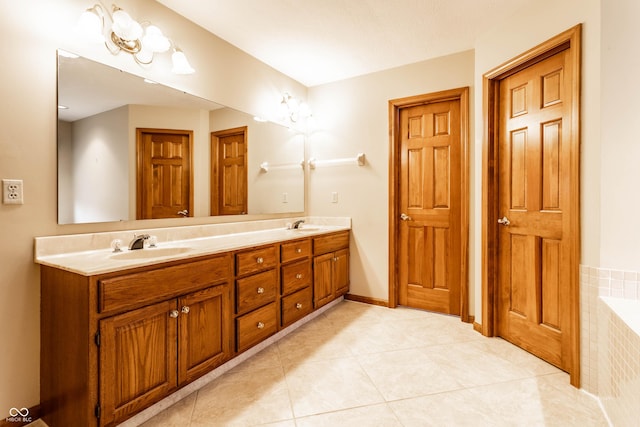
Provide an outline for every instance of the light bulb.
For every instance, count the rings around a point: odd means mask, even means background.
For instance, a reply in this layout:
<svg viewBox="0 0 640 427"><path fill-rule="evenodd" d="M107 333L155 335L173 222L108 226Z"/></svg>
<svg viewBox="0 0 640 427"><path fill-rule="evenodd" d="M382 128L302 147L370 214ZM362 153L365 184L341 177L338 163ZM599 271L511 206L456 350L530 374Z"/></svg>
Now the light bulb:
<svg viewBox="0 0 640 427"><path fill-rule="evenodd" d="M93 42L99 43L104 42L102 18L98 15L97 11L94 7L84 11L81 15L78 22L78 29L84 38Z"/></svg>
<svg viewBox="0 0 640 427"><path fill-rule="evenodd" d="M175 49L172 55L172 63L173 65L172 72L176 74L191 74L195 72L195 70L191 66L188 61L184 53L179 49Z"/></svg>
<svg viewBox="0 0 640 427"><path fill-rule="evenodd" d="M157 26L151 25L146 28L145 34L142 40L143 45L143 49L148 49L154 52L160 53L167 51L170 47L170 41L163 35L161 30Z"/></svg>

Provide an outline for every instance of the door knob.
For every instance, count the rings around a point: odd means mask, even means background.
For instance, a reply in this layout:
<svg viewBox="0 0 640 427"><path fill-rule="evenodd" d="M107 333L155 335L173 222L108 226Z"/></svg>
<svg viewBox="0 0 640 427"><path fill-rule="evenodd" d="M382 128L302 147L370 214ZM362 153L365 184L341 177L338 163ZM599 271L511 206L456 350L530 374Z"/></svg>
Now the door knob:
<svg viewBox="0 0 640 427"><path fill-rule="evenodd" d="M411 221L412 219L411 217L404 213L401 213L400 218L403 221Z"/></svg>
<svg viewBox="0 0 640 427"><path fill-rule="evenodd" d="M500 224L504 226L509 226L510 224L510 223L509 219L505 216L503 216L503 218L497 220L498 224Z"/></svg>

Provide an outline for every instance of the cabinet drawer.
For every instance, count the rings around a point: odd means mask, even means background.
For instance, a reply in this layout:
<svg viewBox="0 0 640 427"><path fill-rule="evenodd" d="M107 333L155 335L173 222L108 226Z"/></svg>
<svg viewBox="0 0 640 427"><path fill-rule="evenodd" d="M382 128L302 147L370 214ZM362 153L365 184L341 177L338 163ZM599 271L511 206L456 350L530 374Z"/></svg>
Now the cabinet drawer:
<svg viewBox="0 0 640 427"><path fill-rule="evenodd" d="M313 251L314 255L317 255L335 251L349 246L349 231L332 234L327 236L317 237L313 239Z"/></svg>
<svg viewBox="0 0 640 427"><path fill-rule="evenodd" d="M275 267L277 263L277 249L275 245L263 248L257 249L236 254L236 271L238 276L244 275L269 269Z"/></svg>
<svg viewBox="0 0 640 427"><path fill-rule="evenodd" d="M222 283L230 279L232 271L230 256L226 255L200 261L186 262L182 264L131 274L102 279L98 280L98 312L108 312L145 305L151 302L164 300L214 284Z"/></svg>
<svg viewBox="0 0 640 427"><path fill-rule="evenodd" d="M310 286L281 299L282 318L282 325L286 326L300 319L310 313L313 308L313 298L312 289Z"/></svg>
<svg viewBox="0 0 640 427"><path fill-rule="evenodd" d="M277 277L276 270L270 270L265 272L253 275L236 281L236 307L237 313L242 313L261 306L267 303L275 301L277 290Z"/></svg>
<svg viewBox="0 0 640 427"><path fill-rule="evenodd" d="M304 260L281 267L282 273L281 277L282 283L282 295L286 295L311 284L312 273L311 272L311 264L310 260Z"/></svg>
<svg viewBox="0 0 640 427"><path fill-rule="evenodd" d="M291 261L308 257L311 255L311 242L308 238L307 240L303 240L294 242L281 244L281 262L286 263Z"/></svg>
<svg viewBox="0 0 640 427"><path fill-rule="evenodd" d="M276 305L275 302L264 307L260 308L236 319L237 341L238 352L243 351L258 343L269 336L275 333L277 329L277 316Z"/></svg>

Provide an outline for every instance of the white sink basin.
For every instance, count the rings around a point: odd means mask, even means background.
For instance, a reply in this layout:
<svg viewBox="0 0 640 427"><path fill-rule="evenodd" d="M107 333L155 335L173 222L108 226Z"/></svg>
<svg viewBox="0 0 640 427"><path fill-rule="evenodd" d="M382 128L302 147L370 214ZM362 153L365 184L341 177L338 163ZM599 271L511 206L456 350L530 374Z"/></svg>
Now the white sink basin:
<svg viewBox="0 0 640 427"><path fill-rule="evenodd" d="M178 255L188 252L192 249L188 247L167 247L163 248L151 248L136 250L127 250L127 251L111 255L110 258L115 259L147 259L160 257Z"/></svg>
<svg viewBox="0 0 640 427"><path fill-rule="evenodd" d="M299 228L295 229L291 229L292 231L297 232L315 232L323 230L323 227L317 226L300 226Z"/></svg>

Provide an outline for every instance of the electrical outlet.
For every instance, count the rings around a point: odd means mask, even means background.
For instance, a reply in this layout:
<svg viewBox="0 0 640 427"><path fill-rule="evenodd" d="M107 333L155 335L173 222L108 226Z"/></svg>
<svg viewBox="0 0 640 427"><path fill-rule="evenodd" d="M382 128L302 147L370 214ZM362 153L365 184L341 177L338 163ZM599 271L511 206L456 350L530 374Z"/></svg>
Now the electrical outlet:
<svg viewBox="0 0 640 427"><path fill-rule="evenodd" d="M23 180L7 179L2 179L3 191L3 204L23 204Z"/></svg>

